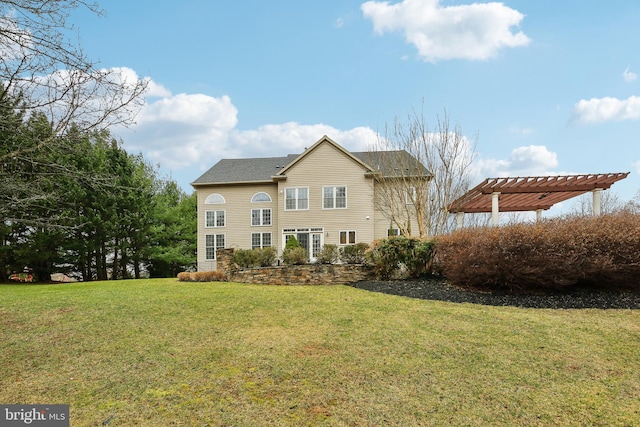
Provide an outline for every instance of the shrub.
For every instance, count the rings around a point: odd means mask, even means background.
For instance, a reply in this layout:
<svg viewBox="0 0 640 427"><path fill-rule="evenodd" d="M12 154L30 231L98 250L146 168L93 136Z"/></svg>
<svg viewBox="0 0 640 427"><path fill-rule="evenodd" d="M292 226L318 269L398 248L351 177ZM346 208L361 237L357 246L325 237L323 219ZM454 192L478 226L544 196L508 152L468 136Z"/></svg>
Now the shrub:
<svg viewBox="0 0 640 427"><path fill-rule="evenodd" d="M417 277L425 274L430 271L432 257L435 243L431 241L414 238L408 238L401 236L376 241L367 253L367 257L374 267L376 274L385 279L390 277L394 274L401 274L402 272L409 277Z"/></svg>
<svg viewBox="0 0 640 427"><path fill-rule="evenodd" d="M290 236L287 240L285 245L285 249L284 250L297 248L301 247L300 243L298 241L295 236Z"/></svg>
<svg viewBox="0 0 640 427"><path fill-rule="evenodd" d="M308 255L306 250L301 247L293 247L295 248L284 249L282 257L285 264L296 265L300 265L306 263L308 259Z"/></svg>
<svg viewBox="0 0 640 427"><path fill-rule="evenodd" d="M232 262L236 264L241 268L249 268L255 266L257 261L257 253L253 250L242 249L238 249L234 251L232 258Z"/></svg>
<svg viewBox="0 0 640 427"><path fill-rule="evenodd" d="M366 260L366 252L369 247L369 245L365 243L357 243L357 244L345 246L340 248L340 258L343 263L350 264L363 264Z"/></svg>
<svg viewBox="0 0 640 427"><path fill-rule="evenodd" d="M275 248L271 247L265 247L263 248L257 248L252 250L255 252L255 265L261 267L266 267L271 266L275 263L276 257L276 252Z"/></svg>
<svg viewBox="0 0 640 427"><path fill-rule="evenodd" d="M191 281L191 274L193 273L187 272L182 272L178 273L177 277L179 281Z"/></svg>
<svg viewBox="0 0 640 427"><path fill-rule="evenodd" d="M339 258L339 253L337 245L333 244L325 244L322 249L318 252L317 257L317 263L322 264L332 264L337 262Z"/></svg>
<svg viewBox="0 0 640 427"><path fill-rule="evenodd" d="M523 291L568 288L574 286L631 288L640 289L640 284L637 278L640 274L640 214L624 212L596 217L568 217L552 219L535 223L516 224L503 227L464 229L438 239L436 253L436 268L453 283L477 289Z"/></svg>
<svg viewBox="0 0 640 427"><path fill-rule="evenodd" d="M226 275L219 271L204 271L202 272L182 272L178 274L178 280L182 282L204 282L219 281L223 281L227 280Z"/></svg>

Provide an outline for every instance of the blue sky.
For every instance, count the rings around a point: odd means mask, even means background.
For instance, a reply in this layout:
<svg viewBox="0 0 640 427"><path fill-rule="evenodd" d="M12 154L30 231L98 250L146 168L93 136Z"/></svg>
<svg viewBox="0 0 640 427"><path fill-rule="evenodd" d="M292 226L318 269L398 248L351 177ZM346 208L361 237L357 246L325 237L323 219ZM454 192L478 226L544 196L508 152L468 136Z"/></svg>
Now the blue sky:
<svg viewBox="0 0 640 427"><path fill-rule="evenodd" d="M596 1L512 0L500 3L440 0L365 1L327 0L321 2L184 0L179 2L113 0L101 3L107 14L101 18L81 11L73 16L84 50L104 67L123 67L135 77L152 81L146 102L132 129L113 129L130 152L141 152L190 193L189 183L221 158L275 156L301 152L325 134L352 151L367 149L386 124L424 105L424 116L432 129L444 109L468 138L477 141L476 182L488 177L586 173L631 172L628 178L614 185L611 190L624 200L632 199L640 187L640 2L629 0Z"/></svg>

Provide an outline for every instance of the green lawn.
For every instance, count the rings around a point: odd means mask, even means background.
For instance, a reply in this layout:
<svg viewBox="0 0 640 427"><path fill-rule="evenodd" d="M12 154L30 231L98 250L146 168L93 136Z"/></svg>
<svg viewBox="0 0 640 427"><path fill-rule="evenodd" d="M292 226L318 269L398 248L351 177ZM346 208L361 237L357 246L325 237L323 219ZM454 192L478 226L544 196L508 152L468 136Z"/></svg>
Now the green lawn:
<svg viewBox="0 0 640 427"><path fill-rule="evenodd" d="M640 425L640 310L539 310L424 301L367 292L344 286L259 286L231 283L180 283L172 279L53 285L0 285L0 403L70 403L72 426L171 426L329 425L334 426L489 425L584 425L621 426Z"/></svg>

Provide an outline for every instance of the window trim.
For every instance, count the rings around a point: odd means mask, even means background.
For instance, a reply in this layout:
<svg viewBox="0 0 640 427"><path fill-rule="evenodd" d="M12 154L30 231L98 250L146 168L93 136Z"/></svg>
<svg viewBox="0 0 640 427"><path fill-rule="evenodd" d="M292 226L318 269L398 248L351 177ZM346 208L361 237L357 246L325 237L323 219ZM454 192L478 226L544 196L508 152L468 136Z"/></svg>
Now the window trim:
<svg viewBox="0 0 640 427"><path fill-rule="evenodd" d="M411 205L415 204L415 200L417 200L417 188L414 186L410 186L406 188L405 195L405 202L407 205Z"/></svg>
<svg viewBox="0 0 640 427"><path fill-rule="evenodd" d="M209 229L216 228L222 228L226 227L226 218L227 220L226 210L206 210L205 213L204 224L205 228ZM214 213L213 218L213 224L215 225L208 225L208 214L210 213ZM222 212L223 216L223 225L217 225L218 223L218 217L220 212Z"/></svg>
<svg viewBox="0 0 640 427"><path fill-rule="evenodd" d="M272 208L253 208L255 209L251 209L251 216L250 220L252 228L253 227L265 227L272 226L273 222L273 212ZM253 218L253 213L254 211L258 211L260 212L259 217L259 224L254 224L253 222L254 216ZM265 211L269 211L269 223L267 224L264 223L264 213Z"/></svg>
<svg viewBox="0 0 640 427"><path fill-rule="evenodd" d="M308 186L304 186L300 187L284 187L284 211L308 211L310 203L310 192ZM295 199L293 199L295 202L295 208L288 208L287 205L288 198L287 197L287 190L295 190ZM299 197L299 192L301 189L306 190L306 194L307 208L299 208L299 201L301 200Z"/></svg>
<svg viewBox="0 0 640 427"><path fill-rule="evenodd" d="M220 194L218 193L213 193L206 197L204 204L225 204L226 202L225 198Z"/></svg>
<svg viewBox="0 0 640 427"><path fill-rule="evenodd" d="M224 249L226 242L226 234L222 233L215 233L213 234L205 234L205 240L204 244L205 250L205 261L212 261L217 260L217 249ZM207 241L209 236L213 236L214 240L214 246L209 246ZM211 259L209 256L209 250L213 248L213 256ZM220 235L222 238L222 245L218 244Z"/></svg>
<svg viewBox="0 0 640 427"><path fill-rule="evenodd" d="M273 233L271 232L252 232L251 235L251 240L250 244L252 249L257 248L273 247ZM253 237L258 234L260 243L259 246L255 246L254 243ZM269 236L270 243L268 244L264 244L264 240L265 234Z"/></svg>
<svg viewBox="0 0 640 427"><path fill-rule="evenodd" d="M346 185L336 185L332 186L322 186L322 210L332 210L347 209L348 205L347 201L348 199L347 194L348 194ZM337 188L344 188L344 207L338 207L337 204L338 199L337 192ZM325 189L332 189L332 199L325 197ZM325 200L332 200L332 206L330 207L325 206Z"/></svg>
<svg viewBox="0 0 640 427"><path fill-rule="evenodd" d="M357 231L355 230L339 230L338 235L338 245L342 246L346 246L356 244L357 240ZM345 233L345 243L342 243L342 234ZM351 242L350 236L352 232L353 234L353 242Z"/></svg>
<svg viewBox="0 0 640 427"><path fill-rule="evenodd" d="M251 199L251 203L267 203L272 202L272 198L271 197L268 193L264 192L258 192L254 194ZM258 196L262 196L263 195L265 196L269 199L267 200L255 200Z"/></svg>

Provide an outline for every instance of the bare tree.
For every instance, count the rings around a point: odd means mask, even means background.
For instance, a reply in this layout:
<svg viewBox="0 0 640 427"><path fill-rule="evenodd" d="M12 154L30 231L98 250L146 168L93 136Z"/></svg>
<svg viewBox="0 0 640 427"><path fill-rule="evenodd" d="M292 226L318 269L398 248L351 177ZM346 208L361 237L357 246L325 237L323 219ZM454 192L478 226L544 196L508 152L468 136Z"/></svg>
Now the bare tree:
<svg viewBox="0 0 640 427"><path fill-rule="evenodd" d="M391 128L386 127L384 137L379 137L377 143L371 150L376 156L383 156L384 152L401 153L387 156L387 161L394 165L395 174L387 173L377 180L375 186L376 205L390 222L398 226L402 234L425 238L437 236L447 232L454 226L448 210L450 204L467 191L471 183L471 165L475 158L475 143L464 136L459 125L452 125L447 111L437 117L434 132L430 131L423 114L418 114L414 109L403 122L396 118ZM416 228L412 229L413 220ZM415 164L423 165L422 169Z"/></svg>
<svg viewBox="0 0 640 427"><path fill-rule="evenodd" d="M0 177L4 183L0 191L0 219L16 221L20 218L11 210L26 202L38 203L56 198L55 189L47 188L47 176L61 172L56 160L56 153L72 154L75 147L67 136L70 132L85 133L103 130L114 124L125 125L131 124L143 101L142 95L148 84L147 80L138 78L130 70L118 68L103 69L86 56L80 46L77 28L69 22L70 14L77 9L85 9L97 15L104 14L96 3L83 0L0 0L0 105L5 109L0 118L0 164ZM11 129L17 128L13 111L18 111L23 121L46 121L46 131L17 136L10 133ZM23 172L26 164L29 168L28 173Z"/></svg>
<svg viewBox="0 0 640 427"><path fill-rule="evenodd" d="M600 212L603 214L613 213L618 212L624 209L625 205L618 195L610 190L602 191ZM573 200L574 201L570 209L570 214L582 216L588 216L593 215L593 197L592 193L586 193Z"/></svg>

